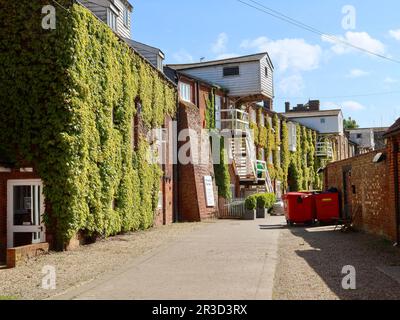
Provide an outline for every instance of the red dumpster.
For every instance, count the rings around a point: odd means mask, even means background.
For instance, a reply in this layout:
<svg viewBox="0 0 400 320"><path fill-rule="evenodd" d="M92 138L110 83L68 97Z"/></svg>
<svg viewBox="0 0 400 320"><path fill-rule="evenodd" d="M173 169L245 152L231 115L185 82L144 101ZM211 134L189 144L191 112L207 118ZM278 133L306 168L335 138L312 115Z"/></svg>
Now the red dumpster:
<svg viewBox="0 0 400 320"><path fill-rule="evenodd" d="M339 219L340 215L339 202L339 193L323 193L314 195L316 210L316 217L319 222L327 223L331 223L335 220Z"/></svg>
<svg viewBox="0 0 400 320"><path fill-rule="evenodd" d="M315 219L315 206L313 197L313 193L307 193L294 192L288 193L283 197L284 202L285 214L286 219L289 225L300 224L312 224Z"/></svg>

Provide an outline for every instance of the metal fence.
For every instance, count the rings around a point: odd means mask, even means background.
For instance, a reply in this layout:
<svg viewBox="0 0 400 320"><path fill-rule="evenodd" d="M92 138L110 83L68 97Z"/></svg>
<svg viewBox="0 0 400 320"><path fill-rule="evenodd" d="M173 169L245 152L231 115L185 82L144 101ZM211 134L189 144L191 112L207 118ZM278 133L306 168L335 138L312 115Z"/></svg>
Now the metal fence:
<svg viewBox="0 0 400 320"><path fill-rule="evenodd" d="M245 199L234 199L230 201L225 200L227 199L220 198L219 203L219 218L222 219L242 219L244 216L246 211L245 204Z"/></svg>

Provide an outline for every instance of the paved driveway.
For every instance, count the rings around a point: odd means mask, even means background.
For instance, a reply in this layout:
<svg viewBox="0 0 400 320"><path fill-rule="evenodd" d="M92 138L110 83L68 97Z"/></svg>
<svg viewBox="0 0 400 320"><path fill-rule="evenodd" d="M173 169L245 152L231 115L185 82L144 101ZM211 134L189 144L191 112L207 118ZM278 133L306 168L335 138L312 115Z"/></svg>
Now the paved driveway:
<svg viewBox="0 0 400 320"><path fill-rule="evenodd" d="M90 283L69 291L57 298L61 299L184 299L272 299L273 282L277 260L278 239L280 232L280 225L284 225L284 219L280 217L269 217L265 220L249 221L220 221L214 222L189 234L184 238L162 247L135 260L129 264Z"/></svg>

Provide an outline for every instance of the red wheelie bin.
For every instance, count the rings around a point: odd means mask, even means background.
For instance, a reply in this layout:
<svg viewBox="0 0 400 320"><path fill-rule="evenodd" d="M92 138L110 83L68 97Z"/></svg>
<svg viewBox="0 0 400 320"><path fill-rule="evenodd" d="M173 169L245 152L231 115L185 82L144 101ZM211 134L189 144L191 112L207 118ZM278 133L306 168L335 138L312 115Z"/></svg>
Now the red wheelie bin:
<svg viewBox="0 0 400 320"><path fill-rule="evenodd" d="M324 223L331 223L338 220L340 218L339 197L339 193L334 193L328 192L326 193L316 194L314 195L316 211L316 218L319 222Z"/></svg>
<svg viewBox="0 0 400 320"><path fill-rule="evenodd" d="M285 215L288 225L292 226L295 224L313 224L315 220L315 206L314 197L312 193L291 192L284 195L283 199L284 203Z"/></svg>

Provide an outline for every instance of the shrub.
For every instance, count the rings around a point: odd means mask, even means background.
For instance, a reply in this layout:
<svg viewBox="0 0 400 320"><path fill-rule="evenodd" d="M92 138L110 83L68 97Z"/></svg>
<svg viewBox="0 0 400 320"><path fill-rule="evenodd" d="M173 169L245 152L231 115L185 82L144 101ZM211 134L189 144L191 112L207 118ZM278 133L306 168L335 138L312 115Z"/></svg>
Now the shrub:
<svg viewBox="0 0 400 320"><path fill-rule="evenodd" d="M259 209L263 209L267 207L267 203L268 199L267 200L266 194L258 194L257 196L256 194L257 200L257 208Z"/></svg>
<svg viewBox="0 0 400 320"><path fill-rule="evenodd" d="M257 205L257 195L252 195L248 197L247 198L245 201L245 206L247 210L252 210L256 209Z"/></svg>
<svg viewBox="0 0 400 320"><path fill-rule="evenodd" d="M276 202L276 198L275 194L271 193L262 193L255 195L255 196L257 203L257 208L261 209L265 208L266 209L271 209L275 203Z"/></svg>

